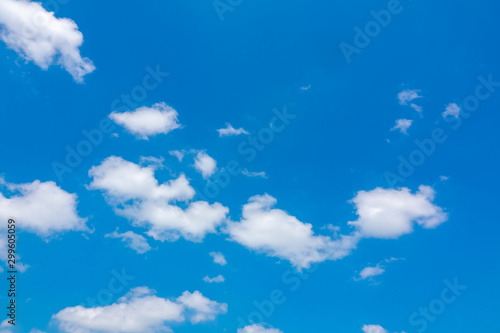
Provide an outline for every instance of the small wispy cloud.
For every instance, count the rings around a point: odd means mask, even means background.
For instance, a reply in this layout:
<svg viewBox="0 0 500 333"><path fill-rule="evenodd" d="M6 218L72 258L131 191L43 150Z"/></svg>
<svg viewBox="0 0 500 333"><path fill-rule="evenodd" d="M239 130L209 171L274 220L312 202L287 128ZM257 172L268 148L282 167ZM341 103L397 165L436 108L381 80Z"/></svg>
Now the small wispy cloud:
<svg viewBox="0 0 500 333"><path fill-rule="evenodd" d="M461 108L455 103L451 103L447 105L445 110L442 114L443 118L445 118L448 116L452 116L458 119Z"/></svg>
<svg viewBox="0 0 500 333"><path fill-rule="evenodd" d="M419 98L423 97L419 95L420 90L408 90L410 89L402 91L399 93L398 94L399 104L404 105L406 105L411 101L418 98Z"/></svg>
<svg viewBox="0 0 500 333"><path fill-rule="evenodd" d="M114 238L121 239L122 242L126 243L126 246L136 251L137 253L142 254L147 252L151 250L151 247L144 236L137 234L131 231L128 231L124 233L118 233L118 229L112 233L104 235L107 238Z"/></svg>
<svg viewBox="0 0 500 333"><path fill-rule="evenodd" d="M222 266L224 266L228 263L227 262L224 255L222 253L218 252L210 252L209 255L213 258L213 262Z"/></svg>
<svg viewBox="0 0 500 333"><path fill-rule="evenodd" d="M267 178L267 176L265 172L251 172L246 169L245 168L242 172L242 174L248 177L256 177Z"/></svg>
<svg viewBox="0 0 500 333"><path fill-rule="evenodd" d="M218 132L220 137L229 136L235 136L245 134L243 135L247 135L250 133L249 132L242 128L236 129L229 123L226 123L226 128L217 129L217 133Z"/></svg>
<svg viewBox="0 0 500 333"><path fill-rule="evenodd" d="M209 283L221 283L225 281L225 280L224 276L220 275L219 275L215 277L211 278L208 275L203 278L203 280L204 282Z"/></svg>
<svg viewBox="0 0 500 333"><path fill-rule="evenodd" d="M309 86L305 86L300 88L302 91L306 91L310 89L311 87L311 85L307 85Z"/></svg>
<svg viewBox="0 0 500 333"><path fill-rule="evenodd" d="M400 119L396 120L395 126L390 130L400 130L401 133L408 134L407 132L409 128L413 123L413 120L405 119Z"/></svg>
<svg viewBox="0 0 500 333"><path fill-rule="evenodd" d="M423 108L420 106L416 104L412 103L410 105L411 109L412 108L416 111L420 113L423 111Z"/></svg>

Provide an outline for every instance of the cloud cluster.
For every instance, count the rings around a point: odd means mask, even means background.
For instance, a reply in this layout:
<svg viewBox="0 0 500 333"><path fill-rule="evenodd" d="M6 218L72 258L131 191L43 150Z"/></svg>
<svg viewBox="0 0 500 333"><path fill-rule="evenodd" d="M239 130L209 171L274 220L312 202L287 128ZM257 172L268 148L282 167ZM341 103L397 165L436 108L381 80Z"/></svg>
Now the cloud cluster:
<svg viewBox="0 0 500 333"><path fill-rule="evenodd" d="M45 10L40 3L26 0L1 0L0 5L0 39L11 49L27 60L32 61L46 71L54 62L60 65L70 73L77 82L83 81L83 77L96 69L90 59L81 57L79 49L83 42L83 36L75 22L66 18L56 18L53 13Z"/></svg>
<svg viewBox="0 0 500 333"><path fill-rule="evenodd" d="M413 120L405 119L400 119L396 120L395 126L390 130L400 130L400 132L404 134L408 134L408 132L407 132L409 128L413 123Z"/></svg>
<svg viewBox="0 0 500 333"><path fill-rule="evenodd" d="M299 268L308 268L313 263L321 262L330 259L339 259L348 255L357 243L356 236L342 236L336 240L328 236L315 235L311 224L303 223L283 210L271 208L278 202L274 197L267 195L250 197L248 204L244 204L241 221L229 223L227 228L231 240L236 242L250 249L265 253L271 256L288 260L295 266Z"/></svg>
<svg viewBox="0 0 500 333"><path fill-rule="evenodd" d="M138 287L133 289L116 303L101 307L87 308L80 306L65 308L52 317L61 331L68 333L144 333L151 333L167 331L171 331L169 325L189 321L194 324L215 319L218 314L223 314L227 312L227 304L215 302L205 297L198 291L191 293L186 291L178 298L171 300L156 296L155 291L145 287Z"/></svg>
<svg viewBox="0 0 500 333"><path fill-rule="evenodd" d="M181 127L178 121L178 115L177 111L166 104L167 103L162 102L153 105L152 107L141 107L133 111L121 112L112 112L109 116L114 122L126 128L131 133L144 140L148 140L152 136L160 134L166 134Z"/></svg>
<svg viewBox="0 0 500 333"><path fill-rule="evenodd" d="M201 241L207 233L215 233L218 226L224 223L229 209L218 203L210 204L203 201L187 202L194 197L195 192L183 174L178 177L165 183L159 184L154 174L156 165L141 166L125 160L120 157L112 156L103 161L100 165L91 168L88 175L93 179L88 188L103 191L109 203L113 205L117 214L125 217L138 226L144 226L149 228L147 234L157 240L165 241L174 241L181 237L191 241ZM174 204L180 201L188 203L184 209Z"/></svg>
<svg viewBox="0 0 500 333"><path fill-rule="evenodd" d="M205 152L203 151L199 151L195 157L194 162L194 168L200 173L201 173L203 178L207 179L215 173L217 169L216 162L216 160L214 159Z"/></svg>

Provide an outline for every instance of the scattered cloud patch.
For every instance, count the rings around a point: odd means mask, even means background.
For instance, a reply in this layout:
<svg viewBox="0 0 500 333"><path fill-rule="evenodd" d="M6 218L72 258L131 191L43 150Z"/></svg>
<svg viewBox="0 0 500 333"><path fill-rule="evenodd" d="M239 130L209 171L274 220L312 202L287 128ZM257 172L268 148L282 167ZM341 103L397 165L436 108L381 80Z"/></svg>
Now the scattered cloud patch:
<svg viewBox="0 0 500 333"><path fill-rule="evenodd" d="M213 262L222 266L224 266L228 263L227 262L224 255L222 253L218 252L210 252L209 255L213 258Z"/></svg>
<svg viewBox="0 0 500 333"><path fill-rule="evenodd" d="M202 241L207 233L215 233L218 226L224 223L229 210L219 203L210 204L204 201L190 202L196 193L190 185L184 174L167 182L160 184L155 177L155 165L141 166L125 160L120 157L112 156L103 161L100 165L92 167L88 175L93 179L88 188L102 191L110 204L114 206L116 213L132 221L135 226L145 227L149 228L147 234L157 240L164 241L175 241L180 237L197 242ZM183 208L176 205L175 202L185 202L187 207Z"/></svg>
<svg viewBox="0 0 500 333"><path fill-rule="evenodd" d="M200 150L195 157L194 161L194 165L193 165L196 170L201 173L203 178L207 179L215 173L217 169L216 162L216 160L209 156L206 152L201 151Z"/></svg>
<svg viewBox="0 0 500 333"><path fill-rule="evenodd" d="M242 128L236 129L229 123L226 123L226 128L217 129L217 133L218 132L220 137L231 136L235 136L245 134L243 135L247 135L250 133L249 132Z"/></svg>
<svg viewBox="0 0 500 333"><path fill-rule="evenodd" d="M78 30L78 26L73 20L66 18L56 18L53 13L44 9L40 3L26 0L1 0L0 5L0 38L7 46L28 61L32 61L45 71L53 64L58 64L68 72L78 82L82 82L84 76L94 71L95 67L90 59L81 57L79 49L83 43L83 34Z"/></svg>
<svg viewBox="0 0 500 333"><path fill-rule="evenodd" d="M393 128L391 128L392 131L396 130L400 130L400 132L404 134L408 134L408 132L407 132L409 128L413 123L413 120L403 119L399 119L395 121L397 122Z"/></svg>
<svg viewBox="0 0 500 333"><path fill-rule="evenodd" d="M117 230L112 233L104 235L107 238L112 238L121 239L126 245L128 247L134 250L139 254L143 254L151 250L151 247L144 236L137 234L131 231L128 231L124 233L119 233Z"/></svg>
<svg viewBox="0 0 500 333"><path fill-rule="evenodd" d="M410 89L402 91L399 93L398 94L399 104L404 105L406 105L411 101L418 98L419 98L423 97L419 95L420 90L408 90Z"/></svg>
<svg viewBox="0 0 500 333"><path fill-rule="evenodd" d="M412 103L410 105L411 109L412 108L416 111L420 113L423 111L423 108L420 106L416 104Z"/></svg>
<svg viewBox="0 0 500 333"><path fill-rule="evenodd" d="M358 218L356 221L347 222L348 224L354 226L360 233L362 237L382 238L393 239L398 238L403 235L413 232L413 227L415 223L427 229L435 228L447 220L447 214L439 207L433 204L435 192L431 187L427 186L421 185L418 192L414 195L408 188L394 189L389 189L377 188L371 191L360 191L352 201L355 205Z"/></svg>
<svg viewBox="0 0 500 333"><path fill-rule="evenodd" d="M359 273L359 277L358 280L365 280L372 277L382 275L385 271L385 269L380 266L380 264L377 265L372 267L369 267L371 266L366 267Z"/></svg>
<svg viewBox="0 0 500 333"><path fill-rule="evenodd" d="M311 87L311 85L307 85L309 86L305 86L300 88L302 91L306 91L310 89Z"/></svg>
<svg viewBox="0 0 500 333"><path fill-rule="evenodd" d="M248 177L252 177L252 178L256 177L267 178L266 173L264 172L251 172L249 171L245 168L242 172L242 174Z"/></svg>
<svg viewBox="0 0 500 333"><path fill-rule="evenodd" d="M225 281L225 280L224 276L220 275L217 276L212 278L208 277L210 276L205 276L203 279L204 282L209 283L221 283Z"/></svg>
<svg viewBox="0 0 500 333"><path fill-rule="evenodd" d="M171 151L168 153L172 156L176 157L179 161L179 162L183 162L182 161L185 155L185 151L173 150L175 151Z"/></svg>
<svg viewBox="0 0 500 333"><path fill-rule="evenodd" d="M216 315L227 313L227 305L210 300L197 291L193 293L186 291L179 298L172 300L155 296L156 292L146 287L138 287L133 289L123 297L119 299L117 303L105 306L90 308L86 308L82 306L70 307L64 309L51 317L58 326L59 330L69 333L115 333L119 332L126 333L151 333L167 331L171 331L169 325L182 323L188 320L194 324L215 319Z"/></svg>
<svg viewBox="0 0 500 333"><path fill-rule="evenodd" d="M443 118L445 118L448 116L452 116L458 119L461 109L456 103L451 103L447 105L445 110L442 114Z"/></svg>
<svg viewBox="0 0 500 333"><path fill-rule="evenodd" d="M272 328L265 328L264 326L255 324L254 325L250 325L243 328L238 329L237 332L238 333L284 333L281 330Z"/></svg>
<svg viewBox="0 0 500 333"><path fill-rule="evenodd" d="M382 327L378 325L365 325L362 327L362 331L365 333L389 333L387 330Z"/></svg>
<svg viewBox="0 0 500 333"><path fill-rule="evenodd" d="M152 107L141 107L133 111L129 111L120 113L116 112L112 112L109 116L114 122L124 127L131 133L144 140L147 140L151 137L160 134L166 134L181 127L178 121L178 112L174 109L163 102L152 105Z"/></svg>

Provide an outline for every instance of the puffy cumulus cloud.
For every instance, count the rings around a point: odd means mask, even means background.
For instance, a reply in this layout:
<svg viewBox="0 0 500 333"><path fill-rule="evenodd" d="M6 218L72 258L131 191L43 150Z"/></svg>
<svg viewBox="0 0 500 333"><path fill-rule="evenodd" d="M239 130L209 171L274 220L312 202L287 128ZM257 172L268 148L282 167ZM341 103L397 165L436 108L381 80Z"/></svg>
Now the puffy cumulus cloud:
<svg viewBox="0 0 500 333"><path fill-rule="evenodd" d="M187 202L194 197L195 192L184 175L180 175L177 179L171 180L165 183L159 184L154 174L156 169L156 165L141 166L125 160L120 157L112 156L103 161L100 165L92 167L88 175L93 179L88 188L103 191L109 203L113 205L117 214L125 217L138 226L145 226L149 228L148 235L158 240L165 241L174 241L181 237L191 241L201 241L207 233L215 233L217 228L225 222L229 209L218 203L210 204L203 201ZM182 208L171 203L181 201L186 202L186 207Z"/></svg>
<svg viewBox="0 0 500 333"><path fill-rule="evenodd" d="M278 202L274 197L267 195L251 197L248 203L243 206L242 218L240 222L232 222L228 224L227 230L230 235L230 239L250 249L265 253L271 256L288 260L299 269L308 268L313 263L342 258L349 254L356 246L359 239L357 235L341 236L335 240L327 236L315 235L311 224L303 223L283 210L271 208Z"/></svg>
<svg viewBox="0 0 500 333"><path fill-rule="evenodd" d="M126 245L128 247L136 251L137 253L142 254L147 252L151 250L151 247L144 236L137 234L131 231L128 231L124 233L120 233L117 231L112 232L114 233L106 234L105 237L110 238L114 238L121 239Z"/></svg>
<svg viewBox="0 0 500 333"><path fill-rule="evenodd" d="M207 179L208 178L216 172L217 168L216 164L216 160L211 157L206 153L202 151L199 151L195 157L194 161L194 165L193 165L196 170L202 174L203 178Z"/></svg>
<svg viewBox="0 0 500 333"><path fill-rule="evenodd" d="M272 328L265 328L264 326L255 324L254 325L250 325L243 328L238 329L237 332L238 333L284 333L281 330Z"/></svg>
<svg viewBox="0 0 500 333"><path fill-rule="evenodd" d="M415 223L427 229L436 227L447 220L447 214L439 207L433 204L435 192L431 187L427 186L421 185L418 192L413 195L408 188L394 189L389 189L377 188L371 191L360 191L352 201L355 205L358 219L349 223L359 231L362 237L385 238L397 238L405 234L412 233L414 224Z"/></svg>
<svg viewBox="0 0 500 333"><path fill-rule="evenodd" d="M225 280L224 276L220 275L217 276L213 278L208 277L210 276L205 276L203 279L204 282L211 283L221 283L225 281Z"/></svg>
<svg viewBox="0 0 500 333"><path fill-rule="evenodd" d="M77 195L66 192L59 187L53 181L45 182L41 182L37 179L31 183L19 184L14 184L6 183L3 178L0 178L0 186L4 186L11 194L8 198L0 192L0 219L5 221L9 218L14 218L18 227L23 230L31 232L43 237L47 237L57 233L69 231L87 231L86 219L79 216L77 210Z"/></svg>
<svg viewBox="0 0 500 333"><path fill-rule="evenodd" d="M408 90L410 89L402 91L399 93L398 94L399 104L404 105L406 105L411 101L418 98L419 98L423 97L419 95L420 90Z"/></svg>
<svg viewBox="0 0 500 333"><path fill-rule="evenodd" d="M214 320L216 316L227 312L227 305L210 300L197 291L193 293L185 292L176 299L170 300L156 296L155 291L145 287L139 287L133 289L116 303L101 307L87 308L80 306L66 308L51 317L61 331L69 333L141 333L169 332L173 330L168 325L185 322L187 319L196 324L202 321Z"/></svg>
<svg viewBox="0 0 500 333"><path fill-rule="evenodd" d="M222 314L227 313L227 304L223 303L219 303L211 300L205 297L198 291L191 293L186 291L176 300L180 303L186 308L191 322L195 324L200 322L214 320L217 314Z"/></svg>
<svg viewBox="0 0 500 333"><path fill-rule="evenodd" d="M131 133L142 139L147 140L152 136L159 134L166 134L182 126L178 123L178 112L174 109L163 102L152 105L152 107L141 107L133 111L129 111L120 113L116 112L112 112L109 116L114 122L126 128Z"/></svg>
<svg viewBox="0 0 500 333"><path fill-rule="evenodd" d="M229 136L235 136L243 134L247 135L250 133L242 128L236 129L229 123L226 123L226 128L217 129L217 133L218 132L220 137Z"/></svg>
<svg viewBox="0 0 500 333"><path fill-rule="evenodd" d="M44 9L40 3L23 0L0 0L0 38L5 44L27 60L32 61L44 70L56 62L70 73L77 82L82 82L85 75L93 72L95 68L91 60L81 57L79 49L83 42L83 36L75 22L66 18L56 18L53 13Z"/></svg>
<svg viewBox="0 0 500 333"><path fill-rule="evenodd" d="M228 263L227 262L224 255L222 253L218 252L210 252L209 255L213 258L213 262L222 266L224 266Z"/></svg>
<svg viewBox="0 0 500 333"><path fill-rule="evenodd" d="M407 131L412 124L413 124L413 120L405 119L400 119L396 120L395 126L390 130L399 130L401 133L408 134Z"/></svg>
<svg viewBox="0 0 500 333"><path fill-rule="evenodd" d="M445 118L448 116L452 116L458 119L461 109L456 103L451 103L447 105L445 110L442 114L443 118Z"/></svg>

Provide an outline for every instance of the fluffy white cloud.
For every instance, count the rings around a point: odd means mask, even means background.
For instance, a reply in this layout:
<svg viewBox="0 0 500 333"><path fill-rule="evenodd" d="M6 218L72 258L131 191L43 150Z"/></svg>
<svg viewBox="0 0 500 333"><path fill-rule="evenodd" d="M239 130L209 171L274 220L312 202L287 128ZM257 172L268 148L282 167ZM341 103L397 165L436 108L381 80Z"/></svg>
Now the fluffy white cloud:
<svg viewBox="0 0 500 333"><path fill-rule="evenodd" d="M447 117L448 116L452 116L458 119L461 108L455 103L451 103L447 105L445 110L442 114L443 118Z"/></svg>
<svg viewBox="0 0 500 333"><path fill-rule="evenodd" d="M401 236L412 232L414 223L416 223L424 228L434 228L447 220L447 214L439 207L433 204L435 192L431 187L427 186L421 185L418 192L413 195L408 188L394 189L389 189L377 188L371 191L360 191L352 201L356 207L358 219L348 223L358 229L362 237L385 238L397 238Z"/></svg>
<svg viewBox="0 0 500 333"><path fill-rule="evenodd" d="M124 233L118 233L118 231L114 231L113 233L107 234L106 233L105 237L110 238L117 238L121 240L126 243L126 246L136 251L137 253L142 254L147 252L151 250L151 247L144 236L137 234L131 231L128 231Z"/></svg>
<svg viewBox="0 0 500 333"><path fill-rule="evenodd" d="M126 217L138 226L146 226L150 229L147 234L157 240L166 241L175 241L181 236L188 240L195 241L201 241L207 233L215 233L218 226L224 223L229 210L219 203L209 204L203 201L190 202L185 209L171 203L178 201L187 202L194 197L195 192L183 174L176 178L160 185L154 175L156 165L140 166L116 156L111 156L103 161L101 165L92 167L88 175L93 178L89 188L103 191L109 203L113 205L117 214Z"/></svg>
<svg viewBox="0 0 500 333"><path fill-rule="evenodd" d="M57 63L70 73L77 82L81 82L84 76L96 70L91 60L81 57L79 49L83 42L83 36L75 22L66 18L56 18L53 13L45 10L40 3L23 0L0 0L0 39L5 42L8 48L12 49L27 60L32 61L46 71L51 64Z"/></svg>
<svg viewBox="0 0 500 333"><path fill-rule="evenodd" d="M242 174L248 177L258 177L267 178L267 176L265 172L251 172L246 169L245 168L242 172Z"/></svg>
<svg viewBox="0 0 500 333"><path fill-rule="evenodd" d="M383 274L385 271L386 270L379 265L378 265L371 267L369 266L364 268L359 274L359 278L360 280L364 280L369 278Z"/></svg>
<svg viewBox="0 0 500 333"><path fill-rule="evenodd" d="M147 140L152 136L159 134L166 134L182 126L178 122L178 115L177 111L166 104L167 103L162 102L153 105L152 107L141 107L133 111L124 112L120 113L116 112L112 112L108 117L118 124L124 127L131 133L142 139Z"/></svg>
<svg viewBox="0 0 500 333"><path fill-rule="evenodd" d="M69 231L87 231L86 219L79 217L77 210L77 195L66 192L59 187L53 182L40 182L38 179L31 183L19 184L14 184L6 183L3 178L0 178L0 186L5 186L12 193L9 197L5 197L4 194L0 193L0 220L6 221L9 218L14 218L18 227L23 230L35 233L40 236L47 237L57 233Z"/></svg>
<svg viewBox="0 0 500 333"><path fill-rule="evenodd" d="M238 333L283 333L281 330L272 328L265 328L264 326L255 324L254 325L250 325L243 328L238 329L237 332Z"/></svg>
<svg viewBox="0 0 500 333"><path fill-rule="evenodd" d="M69 333L151 333L163 331L171 331L169 325L189 320L193 323L210 320L214 320L216 315L227 313L227 305L210 300L197 291L193 293L185 292L175 300L164 299L155 295L155 291L145 287L139 287L133 289L116 303L101 307L87 308L80 306L65 308L52 317L61 331Z"/></svg>
<svg viewBox="0 0 500 333"><path fill-rule="evenodd" d="M421 98L422 96L419 95L420 90L405 90L398 93L398 95L399 103L402 105L407 105L408 103L409 102L417 98Z"/></svg>
<svg viewBox="0 0 500 333"><path fill-rule="evenodd" d="M407 134L407 131L412 124L413 124L413 120L405 119L400 119L396 120L395 126L390 130L400 130L401 133Z"/></svg>
<svg viewBox="0 0 500 333"><path fill-rule="evenodd" d="M209 255L212 256L213 260L213 262L222 266L224 266L228 263L227 262L224 255L222 253L216 252L210 252Z"/></svg>
<svg viewBox="0 0 500 333"><path fill-rule="evenodd" d="M211 283L221 283L225 281L225 280L224 276L220 275L217 276L212 278L208 277L210 276L205 276L203 279L204 282Z"/></svg>
<svg viewBox="0 0 500 333"><path fill-rule="evenodd" d="M194 160L194 165L195 169L202 174L203 178L207 179L208 178L212 175L214 174L217 169L216 165L216 161L206 153L202 151L198 152Z"/></svg>
<svg viewBox="0 0 500 333"><path fill-rule="evenodd" d="M243 134L247 135L249 134L248 131L244 130L243 128L235 129L230 123L226 123L226 128L217 129L218 132L220 137L229 136L235 136Z"/></svg>
<svg viewBox="0 0 500 333"><path fill-rule="evenodd" d="M387 330L382 327L378 325L365 325L362 327L362 331L365 333L389 333Z"/></svg>
<svg viewBox="0 0 500 333"><path fill-rule="evenodd" d="M315 235L311 224L304 223L282 210L272 208L277 202L274 197L267 195L251 197L243 209L241 221L229 223L227 229L230 235L230 239L248 248L265 253L271 256L289 260L292 264L300 269L307 268L313 263L338 259L346 256L356 247L358 240L357 235L347 236L341 236L337 240L327 236Z"/></svg>
<svg viewBox="0 0 500 333"><path fill-rule="evenodd" d="M412 103L410 105L411 109L412 108L416 111L420 113L423 111L423 108L420 106L416 104Z"/></svg>

